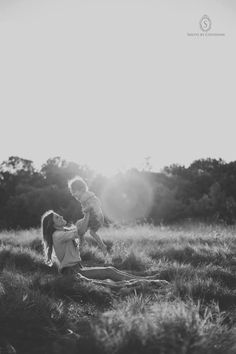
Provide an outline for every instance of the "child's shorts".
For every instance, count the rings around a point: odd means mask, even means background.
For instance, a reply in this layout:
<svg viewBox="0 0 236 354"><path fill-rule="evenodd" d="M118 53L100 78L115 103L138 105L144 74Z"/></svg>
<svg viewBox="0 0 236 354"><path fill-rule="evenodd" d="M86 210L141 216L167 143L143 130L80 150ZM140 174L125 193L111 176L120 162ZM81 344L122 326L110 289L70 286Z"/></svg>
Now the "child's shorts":
<svg viewBox="0 0 236 354"><path fill-rule="evenodd" d="M104 222L104 218L103 216L99 217L98 217L91 209L90 214L88 225L88 229L93 230L91 231L97 232L99 228L103 226Z"/></svg>

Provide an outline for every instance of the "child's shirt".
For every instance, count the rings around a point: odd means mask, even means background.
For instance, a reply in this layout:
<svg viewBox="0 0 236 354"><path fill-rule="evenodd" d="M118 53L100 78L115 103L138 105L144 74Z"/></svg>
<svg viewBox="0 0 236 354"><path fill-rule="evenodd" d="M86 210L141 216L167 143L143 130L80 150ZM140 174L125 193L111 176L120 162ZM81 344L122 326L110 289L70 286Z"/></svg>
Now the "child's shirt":
<svg viewBox="0 0 236 354"><path fill-rule="evenodd" d="M84 193L83 194L80 199L80 201L83 210L89 208L93 209L94 214L98 217L102 217L103 215L103 214L100 201L93 192L88 191Z"/></svg>

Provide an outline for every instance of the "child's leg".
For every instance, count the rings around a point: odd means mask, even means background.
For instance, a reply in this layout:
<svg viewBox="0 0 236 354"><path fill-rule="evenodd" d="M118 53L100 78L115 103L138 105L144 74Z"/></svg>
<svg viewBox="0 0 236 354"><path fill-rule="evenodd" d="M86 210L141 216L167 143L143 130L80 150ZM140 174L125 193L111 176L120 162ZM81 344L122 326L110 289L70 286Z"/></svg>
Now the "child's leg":
<svg viewBox="0 0 236 354"><path fill-rule="evenodd" d="M96 241L98 245L105 255L107 252L107 248L103 241L102 240L99 234L93 230L90 229L90 234Z"/></svg>

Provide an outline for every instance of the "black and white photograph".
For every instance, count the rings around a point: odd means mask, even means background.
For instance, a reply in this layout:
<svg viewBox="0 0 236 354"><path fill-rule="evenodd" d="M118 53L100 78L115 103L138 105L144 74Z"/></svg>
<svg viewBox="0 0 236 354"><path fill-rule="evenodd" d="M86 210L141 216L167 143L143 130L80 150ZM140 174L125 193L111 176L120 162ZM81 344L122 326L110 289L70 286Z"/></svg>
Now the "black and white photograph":
<svg viewBox="0 0 236 354"><path fill-rule="evenodd" d="M236 354L236 103L235 94L236 72L236 1L230 0L0 0L0 354Z"/></svg>

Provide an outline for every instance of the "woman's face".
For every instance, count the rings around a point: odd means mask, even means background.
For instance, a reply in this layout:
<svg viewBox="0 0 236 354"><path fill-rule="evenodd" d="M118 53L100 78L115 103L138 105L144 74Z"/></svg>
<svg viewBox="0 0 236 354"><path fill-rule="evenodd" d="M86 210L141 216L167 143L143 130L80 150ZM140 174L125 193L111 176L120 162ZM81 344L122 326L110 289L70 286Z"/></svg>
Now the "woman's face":
<svg viewBox="0 0 236 354"><path fill-rule="evenodd" d="M54 213L53 215L53 219L54 225L56 228L60 228L66 225L67 223L61 215Z"/></svg>

